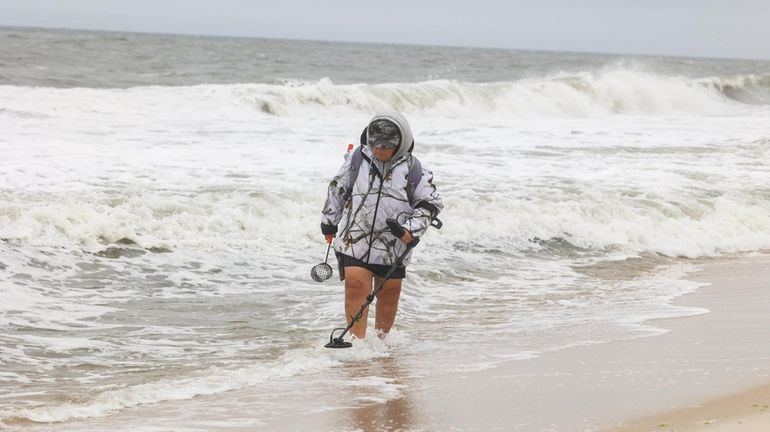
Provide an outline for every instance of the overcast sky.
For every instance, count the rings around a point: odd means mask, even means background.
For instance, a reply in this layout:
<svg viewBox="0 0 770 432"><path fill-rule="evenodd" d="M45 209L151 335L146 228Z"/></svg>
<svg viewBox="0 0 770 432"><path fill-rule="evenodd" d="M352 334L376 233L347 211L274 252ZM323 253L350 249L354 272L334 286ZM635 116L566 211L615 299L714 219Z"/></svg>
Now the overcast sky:
<svg viewBox="0 0 770 432"><path fill-rule="evenodd" d="M432 0L265 0L0 0L0 25L244 36L278 38L468 46L641 54L652 54L770 59L770 0Z"/></svg>

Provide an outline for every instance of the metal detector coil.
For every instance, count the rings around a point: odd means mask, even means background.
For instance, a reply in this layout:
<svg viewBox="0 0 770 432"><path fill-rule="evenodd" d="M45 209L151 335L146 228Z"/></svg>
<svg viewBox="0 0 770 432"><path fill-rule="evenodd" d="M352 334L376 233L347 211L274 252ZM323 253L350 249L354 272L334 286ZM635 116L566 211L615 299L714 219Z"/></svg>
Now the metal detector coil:
<svg viewBox="0 0 770 432"><path fill-rule="evenodd" d="M334 334L337 330L341 330L345 331L345 328L335 328L330 335L330 339L329 343L325 344L325 348L331 348L335 349L340 348L352 348L352 342L344 341L342 336L335 338Z"/></svg>

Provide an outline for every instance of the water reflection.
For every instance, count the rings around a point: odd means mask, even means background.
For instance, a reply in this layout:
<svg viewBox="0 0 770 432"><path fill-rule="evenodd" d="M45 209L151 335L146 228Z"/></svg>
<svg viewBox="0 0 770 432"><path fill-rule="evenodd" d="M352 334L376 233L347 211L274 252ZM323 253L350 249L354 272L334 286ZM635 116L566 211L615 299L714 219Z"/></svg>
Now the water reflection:
<svg viewBox="0 0 770 432"><path fill-rule="evenodd" d="M415 424L415 415L414 404L410 397L409 376L407 368L397 356L393 355L376 359L364 365L350 369L349 374L351 380L358 380L364 382L374 377L383 377L383 382L373 392L381 397L384 392L389 398L384 402L379 402L370 398L371 402L364 402L360 407L347 411L348 417L345 422L349 425L349 430L376 431L397 431L410 430ZM369 397L366 391L361 392L357 391L353 398L363 402ZM394 397L390 397L390 391L398 394Z"/></svg>

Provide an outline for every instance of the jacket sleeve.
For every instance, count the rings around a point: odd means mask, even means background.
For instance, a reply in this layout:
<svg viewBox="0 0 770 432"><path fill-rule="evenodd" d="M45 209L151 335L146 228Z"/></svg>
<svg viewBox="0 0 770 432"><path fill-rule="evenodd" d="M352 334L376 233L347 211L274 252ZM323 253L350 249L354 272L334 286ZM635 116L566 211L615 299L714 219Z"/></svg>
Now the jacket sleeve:
<svg viewBox="0 0 770 432"><path fill-rule="evenodd" d="M342 217L345 204L345 199L351 174L350 172L351 158L348 158L342 166L335 177L331 181L328 186L327 198L322 211L321 224L321 230L324 235L332 234L336 234L338 225Z"/></svg>
<svg viewBox="0 0 770 432"><path fill-rule="evenodd" d="M443 208L443 202L433 182L433 172L423 167L422 177L415 189L413 196L413 210L410 216L405 223L404 226L411 231L413 236L419 237L425 233L430 225L431 221L440 213Z"/></svg>

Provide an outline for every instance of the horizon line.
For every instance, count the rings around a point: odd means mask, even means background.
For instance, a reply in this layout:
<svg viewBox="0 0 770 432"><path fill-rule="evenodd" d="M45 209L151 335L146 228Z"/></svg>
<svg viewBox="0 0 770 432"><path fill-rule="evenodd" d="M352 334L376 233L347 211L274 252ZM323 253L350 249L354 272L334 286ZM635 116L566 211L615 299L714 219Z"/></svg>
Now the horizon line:
<svg viewBox="0 0 770 432"><path fill-rule="evenodd" d="M226 38L237 39L256 39L324 43L333 43L350 44L425 47L489 50L498 51L535 52L606 56L611 57L631 56L636 57L651 57L679 59L719 60L770 61L770 58L737 57L719 56L701 56L672 54L616 52L550 49L542 48L518 48L494 46L481 46L407 42L393 42L327 39L316 39L285 37L246 35L198 33L190 32L174 32L154 31L124 30L93 28L46 26L13 25L0 23L0 28L15 29L38 30L108 33L118 33L143 35Z"/></svg>

